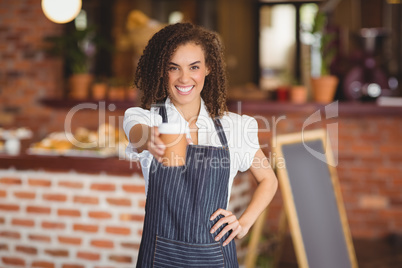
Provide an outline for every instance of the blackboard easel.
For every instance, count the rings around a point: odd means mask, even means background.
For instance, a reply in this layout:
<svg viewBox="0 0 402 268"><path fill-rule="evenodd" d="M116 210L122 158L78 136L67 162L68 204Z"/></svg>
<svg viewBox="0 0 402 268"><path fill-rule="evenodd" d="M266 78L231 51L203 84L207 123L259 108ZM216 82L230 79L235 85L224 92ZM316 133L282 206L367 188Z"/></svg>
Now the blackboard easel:
<svg viewBox="0 0 402 268"><path fill-rule="evenodd" d="M276 161L276 170L284 202L285 214L281 217L280 230L283 234L284 225L289 223L290 230L298 263L300 268L357 268L358 266L347 220L331 148L325 130L319 129L297 133L275 136L272 145ZM277 166L282 158L285 166Z"/></svg>

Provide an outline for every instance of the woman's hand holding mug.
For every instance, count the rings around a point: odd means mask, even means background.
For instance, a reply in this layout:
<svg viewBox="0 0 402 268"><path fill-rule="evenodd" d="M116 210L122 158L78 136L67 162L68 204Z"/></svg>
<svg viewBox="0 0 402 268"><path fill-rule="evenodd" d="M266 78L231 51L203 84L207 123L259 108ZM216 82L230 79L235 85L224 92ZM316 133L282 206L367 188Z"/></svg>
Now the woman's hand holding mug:
<svg viewBox="0 0 402 268"><path fill-rule="evenodd" d="M160 162L162 162L162 158L164 154L166 147L162 140L161 140L159 136L160 136L159 132L158 127L152 127L151 129L150 138L147 145L148 149L149 152Z"/></svg>
<svg viewBox="0 0 402 268"><path fill-rule="evenodd" d="M166 123L162 123L159 127L155 127L151 128L151 134L150 139L148 144L148 148L150 152L158 161L162 163L166 166L181 166L185 164L186 152L188 141L186 137L186 133L184 129L178 124Z"/></svg>

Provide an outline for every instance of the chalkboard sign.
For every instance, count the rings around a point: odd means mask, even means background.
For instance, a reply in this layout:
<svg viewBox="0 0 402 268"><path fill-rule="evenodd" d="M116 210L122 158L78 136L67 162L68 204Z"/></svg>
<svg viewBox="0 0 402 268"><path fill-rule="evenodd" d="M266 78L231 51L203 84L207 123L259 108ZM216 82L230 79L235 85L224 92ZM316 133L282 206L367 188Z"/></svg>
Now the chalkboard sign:
<svg viewBox="0 0 402 268"><path fill-rule="evenodd" d="M357 262L344 208L332 152L325 130L321 129L276 136L272 143L277 162L277 173L284 202L287 220L289 224L298 263L300 268L340 268L357 268ZM281 158L284 165L280 165Z"/></svg>

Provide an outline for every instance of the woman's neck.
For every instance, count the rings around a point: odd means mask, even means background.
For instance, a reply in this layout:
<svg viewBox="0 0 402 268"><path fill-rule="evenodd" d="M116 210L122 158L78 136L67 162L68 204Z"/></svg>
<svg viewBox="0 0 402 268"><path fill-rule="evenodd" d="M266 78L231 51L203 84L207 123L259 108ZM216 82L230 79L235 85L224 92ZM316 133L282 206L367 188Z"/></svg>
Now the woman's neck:
<svg viewBox="0 0 402 268"><path fill-rule="evenodd" d="M176 108L185 120L190 124L191 124L197 120L200 111L201 103L201 98L199 101L195 101L194 103L183 105L178 105L174 103L174 104Z"/></svg>

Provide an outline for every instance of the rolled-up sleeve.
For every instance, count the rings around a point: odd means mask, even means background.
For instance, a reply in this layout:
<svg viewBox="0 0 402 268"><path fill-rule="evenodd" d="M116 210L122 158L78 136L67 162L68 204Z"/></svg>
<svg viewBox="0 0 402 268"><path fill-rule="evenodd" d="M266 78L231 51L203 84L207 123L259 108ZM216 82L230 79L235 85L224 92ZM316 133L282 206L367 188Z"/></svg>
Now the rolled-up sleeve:
<svg viewBox="0 0 402 268"><path fill-rule="evenodd" d="M241 152L244 158L240 163L239 167L239 171L243 172L247 170L251 167L254 157L259 148L260 148L258 136L258 124L255 118L246 115L242 115L241 118L242 140L241 145Z"/></svg>

